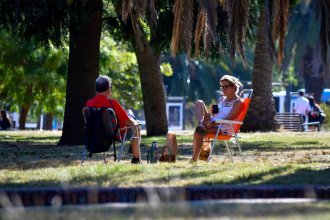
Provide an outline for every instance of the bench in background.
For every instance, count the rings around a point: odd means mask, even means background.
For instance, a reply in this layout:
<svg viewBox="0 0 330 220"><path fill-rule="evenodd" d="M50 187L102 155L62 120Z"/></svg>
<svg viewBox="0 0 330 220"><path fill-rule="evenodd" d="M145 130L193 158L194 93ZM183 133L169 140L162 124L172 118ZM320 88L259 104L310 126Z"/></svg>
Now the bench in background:
<svg viewBox="0 0 330 220"><path fill-rule="evenodd" d="M285 112L287 113L277 113L276 116L276 120L278 121L282 128L287 130L294 131L308 131L308 127L311 126L316 126L318 131L320 131L321 127L320 122L307 122L305 123L304 124L302 115L301 115L297 113L291 113ZM304 128L307 127L307 129Z"/></svg>

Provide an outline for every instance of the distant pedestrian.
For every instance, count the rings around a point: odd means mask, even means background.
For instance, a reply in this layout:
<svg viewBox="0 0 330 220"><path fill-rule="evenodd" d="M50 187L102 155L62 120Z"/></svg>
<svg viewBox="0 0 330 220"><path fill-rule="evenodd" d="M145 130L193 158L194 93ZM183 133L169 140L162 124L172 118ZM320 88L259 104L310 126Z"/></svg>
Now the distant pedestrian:
<svg viewBox="0 0 330 220"><path fill-rule="evenodd" d="M305 94L303 90L299 90L299 97L295 100L293 108L293 112L301 114L303 117L303 118L304 123L310 110L310 106L309 101L304 95Z"/></svg>
<svg viewBox="0 0 330 220"><path fill-rule="evenodd" d="M1 110L1 114L0 123L1 130L7 130L11 128L12 123L5 110Z"/></svg>

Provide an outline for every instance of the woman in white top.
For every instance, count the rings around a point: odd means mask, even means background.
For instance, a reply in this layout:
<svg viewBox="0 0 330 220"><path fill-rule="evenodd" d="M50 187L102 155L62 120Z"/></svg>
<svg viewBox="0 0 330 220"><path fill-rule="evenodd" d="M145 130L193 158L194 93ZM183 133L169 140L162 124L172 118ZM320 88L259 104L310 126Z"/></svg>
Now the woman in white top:
<svg viewBox="0 0 330 220"><path fill-rule="evenodd" d="M223 92L223 96L219 99L218 103L219 111L217 114L213 114L209 113L203 101L199 99L196 103L195 114L198 124L194 133L193 144L193 153L191 161L192 163L196 162L200 153L203 142L203 138L208 134L215 134L218 128L214 122L219 119L223 119L232 120L237 117L241 110L243 105L243 101L238 95L239 88L243 86L237 78L229 75L224 75L220 80L220 88ZM230 126L223 124L221 128L222 134L230 134L231 132Z"/></svg>

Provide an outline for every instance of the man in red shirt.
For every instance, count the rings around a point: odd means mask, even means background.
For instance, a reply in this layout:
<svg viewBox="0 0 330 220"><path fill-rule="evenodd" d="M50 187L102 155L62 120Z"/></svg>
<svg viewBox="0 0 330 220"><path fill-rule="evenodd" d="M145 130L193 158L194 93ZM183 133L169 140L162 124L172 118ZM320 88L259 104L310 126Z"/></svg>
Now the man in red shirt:
<svg viewBox="0 0 330 220"><path fill-rule="evenodd" d="M112 108L115 112L117 117L119 128L122 128L128 126L133 126L140 124L132 117L130 117L117 100L111 99L112 91L111 78L105 75L102 75L97 78L95 83L96 95L94 98L88 100L85 106L88 107L103 108L101 107ZM135 130L140 128L135 126L135 129L130 128L127 133L127 139L131 139L131 143L133 156L131 163L140 163L139 156L139 151L138 140L137 134L141 134ZM133 136L137 138L132 138Z"/></svg>

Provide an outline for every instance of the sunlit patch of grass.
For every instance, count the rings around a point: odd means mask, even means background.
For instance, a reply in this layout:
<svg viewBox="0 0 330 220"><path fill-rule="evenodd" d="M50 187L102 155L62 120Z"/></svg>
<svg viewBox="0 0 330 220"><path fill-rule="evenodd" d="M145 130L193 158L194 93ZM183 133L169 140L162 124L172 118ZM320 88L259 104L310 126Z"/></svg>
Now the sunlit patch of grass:
<svg viewBox="0 0 330 220"><path fill-rule="evenodd" d="M133 155L127 153L128 145L124 151L123 160L119 163L113 161L112 147L107 155L107 164L103 164L103 154L95 154L81 165L81 158L84 146L56 146L56 142L60 137L60 132L17 131L13 132L0 132L0 158L1 162L0 175L0 188L12 187L95 186L109 187L154 186L182 186L232 184L237 185L270 184L327 184L330 177L330 170L329 166L330 158L330 133L325 132L305 133L284 132L280 133L242 133L240 139L245 160L238 156L237 149L234 149L234 163L231 162L223 144L217 145L210 163L199 161L196 166L188 163L192 153L192 132L178 133L177 138L179 146L179 152L176 163L168 163L146 164L146 157L147 152L152 142L157 141L161 149L165 144L166 136L150 137L143 137L141 150L143 163L139 165L130 165L130 159Z"/></svg>

